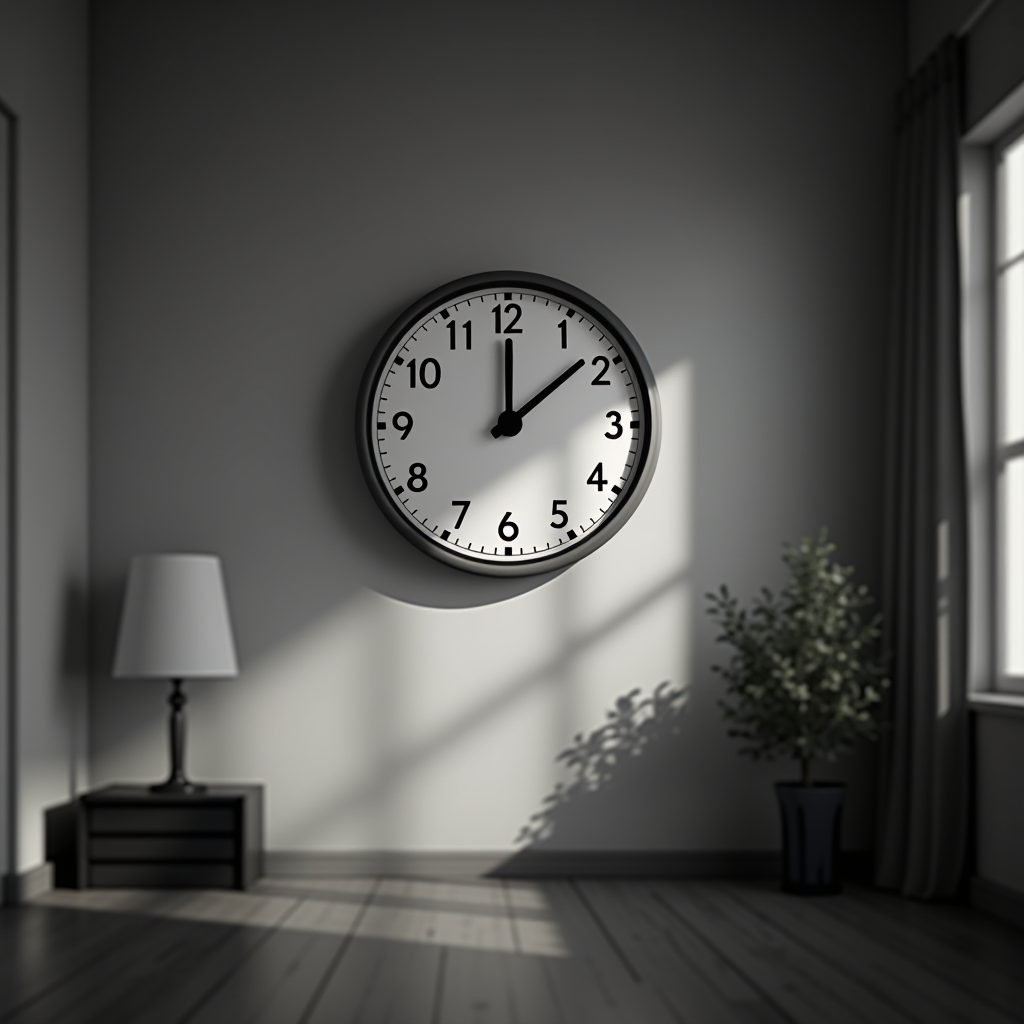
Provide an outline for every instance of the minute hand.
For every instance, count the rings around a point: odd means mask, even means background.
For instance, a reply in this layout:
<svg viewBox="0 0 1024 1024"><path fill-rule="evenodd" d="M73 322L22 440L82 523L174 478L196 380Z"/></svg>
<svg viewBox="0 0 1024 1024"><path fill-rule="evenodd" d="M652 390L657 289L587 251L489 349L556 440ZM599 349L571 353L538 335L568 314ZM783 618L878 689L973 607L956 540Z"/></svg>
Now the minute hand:
<svg viewBox="0 0 1024 1024"><path fill-rule="evenodd" d="M508 436L519 432L522 418L564 383L575 373L585 365L585 360L581 358L548 384L517 410L512 415L519 424L505 423L501 421L507 417L506 412L499 418L499 422L491 431L492 435L496 438L504 434Z"/></svg>

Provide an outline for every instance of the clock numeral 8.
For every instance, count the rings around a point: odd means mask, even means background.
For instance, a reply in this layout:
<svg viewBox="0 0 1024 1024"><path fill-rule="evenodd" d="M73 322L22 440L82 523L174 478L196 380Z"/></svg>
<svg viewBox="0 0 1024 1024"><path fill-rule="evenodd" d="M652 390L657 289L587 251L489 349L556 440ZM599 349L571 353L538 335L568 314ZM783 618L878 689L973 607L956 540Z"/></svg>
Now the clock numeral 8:
<svg viewBox="0 0 1024 1024"><path fill-rule="evenodd" d="M427 488L428 482L425 475L426 471L425 465L421 463L415 463L410 465L409 470L410 475L407 481L407 485L409 489L415 492L422 492Z"/></svg>
<svg viewBox="0 0 1024 1024"><path fill-rule="evenodd" d="M499 536L503 541L510 542L516 539L519 534L519 529L517 524L510 520L511 512L506 512L498 527L498 532Z"/></svg>

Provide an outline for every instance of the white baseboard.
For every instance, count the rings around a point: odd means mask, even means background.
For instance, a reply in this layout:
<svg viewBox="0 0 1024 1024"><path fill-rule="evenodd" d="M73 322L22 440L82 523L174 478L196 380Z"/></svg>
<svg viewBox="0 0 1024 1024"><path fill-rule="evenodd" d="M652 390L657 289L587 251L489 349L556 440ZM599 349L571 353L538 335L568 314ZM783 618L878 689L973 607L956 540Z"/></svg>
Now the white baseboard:
<svg viewBox="0 0 1024 1024"><path fill-rule="evenodd" d="M970 902L972 906L1020 928L1024 929L1024 893L976 876L970 883Z"/></svg>
<svg viewBox="0 0 1024 1024"><path fill-rule="evenodd" d="M4 905L16 906L24 904L33 898L53 889L53 865L47 862L23 872L4 876L3 885L3 901Z"/></svg>

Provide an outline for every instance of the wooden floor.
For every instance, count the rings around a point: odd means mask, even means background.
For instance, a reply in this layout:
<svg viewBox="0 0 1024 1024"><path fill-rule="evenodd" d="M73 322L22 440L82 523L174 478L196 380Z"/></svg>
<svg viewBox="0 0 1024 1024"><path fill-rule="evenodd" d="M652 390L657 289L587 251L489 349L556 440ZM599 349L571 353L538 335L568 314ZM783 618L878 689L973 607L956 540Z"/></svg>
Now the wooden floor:
<svg viewBox="0 0 1024 1024"><path fill-rule="evenodd" d="M55 891L22 908L0 909L0 1021L27 1024L173 1024L281 1024L518 1022L522 1024L633 1024L745 1022L826 1024L906 1022L1024 1022L1024 934L967 908L925 906L857 887L838 897L810 899L783 895L768 883L359 879L266 880L251 892Z"/></svg>

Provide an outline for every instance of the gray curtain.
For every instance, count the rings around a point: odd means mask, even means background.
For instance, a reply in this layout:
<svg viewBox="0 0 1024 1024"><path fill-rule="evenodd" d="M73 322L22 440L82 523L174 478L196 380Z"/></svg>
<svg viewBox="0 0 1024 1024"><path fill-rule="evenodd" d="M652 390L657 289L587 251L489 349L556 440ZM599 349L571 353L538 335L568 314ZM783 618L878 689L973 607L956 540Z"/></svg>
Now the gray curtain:
<svg viewBox="0 0 1024 1024"><path fill-rule="evenodd" d="M961 388L960 312L957 219L961 81L958 42L949 38L907 85L899 99L893 310L890 342L883 589L884 642L892 660L880 756L880 791L876 867L876 884L919 898L949 897L957 891L964 871L968 819L969 777L966 690L967 592L967 500Z"/></svg>

